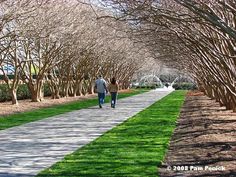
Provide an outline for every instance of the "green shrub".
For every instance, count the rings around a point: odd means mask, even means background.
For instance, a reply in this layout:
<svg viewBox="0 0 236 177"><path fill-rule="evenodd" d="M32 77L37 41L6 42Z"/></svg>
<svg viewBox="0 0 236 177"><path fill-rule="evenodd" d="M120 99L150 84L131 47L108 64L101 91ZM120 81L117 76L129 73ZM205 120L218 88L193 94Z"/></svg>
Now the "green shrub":
<svg viewBox="0 0 236 177"><path fill-rule="evenodd" d="M184 82L180 83L175 83L173 86L174 89L177 90L193 90L197 89L196 85L193 83L189 83Z"/></svg>
<svg viewBox="0 0 236 177"><path fill-rule="evenodd" d="M0 102L4 102L10 100L11 100L11 96L8 90L8 88L6 84L1 84L0 87Z"/></svg>
<svg viewBox="0 0 236 177"><path fill-rule="evenodd" d="M31 94L26 84L22 84L20 85L19 86L17 92L17 98L18 100L29 99L31 98ZM6 84L0 84L0 102L11 101L11 95L8 88ZM44 96L51 96L51 92L48 84L45 84L44 87Z"/></svg>
<svg viewBox="0 0 236 177"><path fill-rule="evenodd" d="M148 86L143 86L145 85L139 87L142 89L148 88Z"/></svg>
<svg viewBox="0 0 236 177"><path fill-rule="evenodd" d="M135 89L156 89L158 87L155 85L151 85L153 86L136 86Z"/></svg>
<svg viewBox="0 0 236 177"><path fill-rule="evenodd" d="M29 90L28 89L27 85L25 84L21 84L23 85L19 85L17 92L17 99L20 100L27 99L31 98L31 94Z"/></svg>
<svg viewBox="0 0 236 177"><path fill-rule="evenodd" d="M163 86L160 84L156 84L156 88L161 88Z"/></svg>
<svg viewBox="0 0 236 177"><path fill-rule="evenodd" d="M154 85L153 86L149 86L150 89L156 89L158 87Z"/></svg>
<svg viewBox="0 0 236 177"><path fill-rule="evenodd" d="M51 96L51 92L50 88L48 84L45 84L44 87L44 96Z"/></svg>

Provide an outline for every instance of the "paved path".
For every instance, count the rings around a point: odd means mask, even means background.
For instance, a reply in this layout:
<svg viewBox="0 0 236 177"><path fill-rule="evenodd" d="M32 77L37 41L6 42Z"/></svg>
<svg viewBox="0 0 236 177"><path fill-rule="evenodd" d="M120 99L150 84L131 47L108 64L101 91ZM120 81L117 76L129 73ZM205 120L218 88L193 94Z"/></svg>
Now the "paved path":
<svg viewBox="0 0 236 177"><path fill-rule="evenodd" d="M15 127L0 131L0 177L27 177L36 175L42 170L49 167L56 162L61 160L67 154L71 153L77 149L92 141L113 127L121 123L155 102L170 93L172 91L156 91L158 90L119 100L116 110L111 108L106 103L102 109L97 108L97 106L60 115L49 118L39 121L26 124L22 126Z"/></svg>

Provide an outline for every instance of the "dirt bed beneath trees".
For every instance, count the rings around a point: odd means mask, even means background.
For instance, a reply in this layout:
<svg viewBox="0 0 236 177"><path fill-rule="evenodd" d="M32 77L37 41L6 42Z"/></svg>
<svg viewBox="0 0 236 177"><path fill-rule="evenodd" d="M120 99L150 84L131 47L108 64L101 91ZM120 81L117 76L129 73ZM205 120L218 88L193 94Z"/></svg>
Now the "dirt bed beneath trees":
<svg viewBox="0 0 236 177"><path fill-rule="evenodd" d="M51 97L45 97L43 101L41 102L30 102L32 101L30 99L22 100L17 101L20 103L17 105L12 105L11 102L4 102L0 103L0 116L4 116L14 114L23 112L37 109L41 108L50 107L50 106L62 104L85 99L94 98L97 96L93 94L89 95L83 96L73 97L72 97L56 99L51 99Z"/></svg>
<svg viewBox="0 0 236 177"><path fill-rule="evenodd" d="M0 103L0 116L5 116L18 113L29 111L41 108L50 107L50 106L63 104L80 100L95 98L97 97L97 94L91 94L89 95L81 96L64 98L56 99L51 99L51 97L45 97L43 101L41 102L30 102L32 101L28 99L24 100L19 100L18 102L20 103L17 105L12 105L11 102L4 102ZM123 92L129 92L132 90L121 90L120 93Z"/></svg>
<svg viewBox="0 0 236 177"><path fill-rule="evenodd" d="M200 93L188 93L180 117L177 123L177 127L170 143L170 147L163 163L159 170L159 175L163 177L166 176L206 176L234 176L236 173L236 113L232 113L232 111L226 111L225 108L221 107L213 100L212 100Z"/></svg>

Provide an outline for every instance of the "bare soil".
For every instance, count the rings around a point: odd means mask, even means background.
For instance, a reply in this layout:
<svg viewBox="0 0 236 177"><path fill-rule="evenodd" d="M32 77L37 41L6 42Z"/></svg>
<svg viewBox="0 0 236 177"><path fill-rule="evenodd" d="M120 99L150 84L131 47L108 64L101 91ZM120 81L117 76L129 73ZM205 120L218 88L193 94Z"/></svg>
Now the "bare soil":
<svg viewBox="0 0 236 177"><path fill-rule="evenodd" d="M224 107L220 107L218 103L205 96L200 92L195 92L193 93L188 93L179 118L177 123L177 127L172 138L168 152L162 165L159 169L159 175L162 177L187 176L185 177L202 176L219 176L224 177L236 176L236 114L231 111L227 111Z"/></svg>
<svg viewBox="0 0 236 177"><path fill-rule="evenodd" d="M43 101L41 102L30 102L32 101L30 99L22 100L17 101L20 103L17 105L12 105L11 102L4 102L0 103L0 116L2 117L13 114L20 113L28 111L35 110L41 108L51 107L51 106L63 104L80 100L95 98L97 97L97 94L89 94L89 95L73 97L66 97L58 99L53 99L50 97L45 97ZM131 92L131 90L121 90L120 93L123 92Z"/></svg>
<svg viewBox="0 0 236 177"><path fill-rule="evenodd" d="M49 107L55 105L63 104L76 101L81 100L92 98L94 98L97 96L94 94L82 96L63 98L57 99L53 99L50 97L45 97L43 101L39 102L30 102L32 101L30 99L22 100L17 101L20 103L17 105L12 105L11 102L6 102L0 103L0 116L5 116L18 113L34 110L36 109Z"/></svg>

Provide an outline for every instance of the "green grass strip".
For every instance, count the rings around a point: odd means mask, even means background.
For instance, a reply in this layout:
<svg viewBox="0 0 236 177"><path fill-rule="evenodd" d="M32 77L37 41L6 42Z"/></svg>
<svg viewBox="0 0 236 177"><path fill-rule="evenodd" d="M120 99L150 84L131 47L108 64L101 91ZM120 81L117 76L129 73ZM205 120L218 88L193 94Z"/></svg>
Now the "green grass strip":
<svg viewBox="0 0 236 177"><path fill-rule="evenodd" d="M158 101L143 111L116 127L106 133L89 144L71 154L66 156L62 161L55 164L50 168L40 173L37 177L116 177L148 177L157 176L157 168L161 163L167 150L171 136L176 125L176 121L185 97L186 91L176 91Z"/></svg>
<svg viewBox="0 0 236 177"><path fill-rule="evenodd" d="M96 106L98 104L97 97L92 99L81 100L77 101L68 103L55 106L52 106L47 108L43 108L35 110L17 114L15 114L5 117L0 117L0 130L2 130L27 123L35 121L40 120L53 116L57 115L76 110L87 108L92 106ZM131 92L123 93L119 93L118 98L119 99L124 98L149 91L146 89L134 89L136 90L131 90ZM105 102L109 102L110 96L106 96L106 98Z"/></svg>

